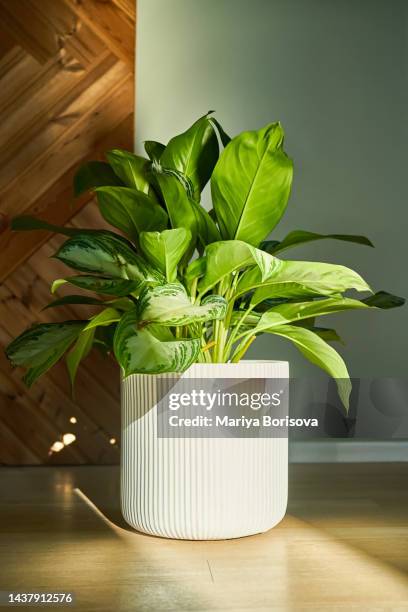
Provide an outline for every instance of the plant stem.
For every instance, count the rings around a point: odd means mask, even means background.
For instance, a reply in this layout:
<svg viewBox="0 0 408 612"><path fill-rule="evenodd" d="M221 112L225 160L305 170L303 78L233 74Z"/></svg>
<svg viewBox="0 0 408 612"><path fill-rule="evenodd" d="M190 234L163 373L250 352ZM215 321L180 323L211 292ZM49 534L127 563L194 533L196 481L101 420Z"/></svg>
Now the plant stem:
<svg viewBox="0 0 408 612"><path fill-rule="evenodd" d="M253 335L244 342L243 344L239 345L238 349L237 350L234 354L231 360L232 363L236 363L240 361L252 343L256 338L256 337L257 336Z"/></svg>
<svg viewBox="0 0 408 612"><path fill-rule="evenodd" d="M225 360L227 360L233 345L241 336L237 336L239 330L247 316L250 314L254 307L255 306L249 306L247 310L243 314L238 323L233 329L230 336L225 349Z"/></svg>
<svg viewBox="0 0 408 612"><path fill-rule="evenodd" d="M194 278L191 285L190 294L191 301L194 305L196 295L198 280L198 278Z"/></svg>

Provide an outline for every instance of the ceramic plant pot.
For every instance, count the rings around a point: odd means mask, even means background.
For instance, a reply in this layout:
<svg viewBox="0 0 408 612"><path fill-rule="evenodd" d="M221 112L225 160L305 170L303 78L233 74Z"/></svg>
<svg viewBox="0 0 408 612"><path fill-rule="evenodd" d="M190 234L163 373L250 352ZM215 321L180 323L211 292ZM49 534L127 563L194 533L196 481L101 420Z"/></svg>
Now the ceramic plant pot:
<svg viewBox="0 0 408 612"><path fill-rule="evenodd" d="M121 463L121 499L123 516L129 525L142 532L162 537L198 540L235 538L267 531L281 521L286 511L288 474L288 437L269 438L161 438L157 436L157 405L160 379L179 379L179 375L168 374L158 375L134 374L122 380L122 440ZM182 378L207 379L252 379L287 379L289 375L289 363L277 361L243 361L236 364L195 364L182 374Z"/></svg>

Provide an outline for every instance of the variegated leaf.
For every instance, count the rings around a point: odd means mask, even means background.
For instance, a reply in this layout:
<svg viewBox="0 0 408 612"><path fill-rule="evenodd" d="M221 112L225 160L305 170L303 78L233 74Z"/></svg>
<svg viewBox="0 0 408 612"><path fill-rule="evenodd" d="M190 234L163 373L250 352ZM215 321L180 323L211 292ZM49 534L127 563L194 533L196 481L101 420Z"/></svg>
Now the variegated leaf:
<svg viewBox="0 0 408 612"><path fill-rule="evenodd" d="M69 283L75 286L89 291L93 291L100 294L111 295L118 297L123 297L128 295L137 290L140 282L132 280L112 278L106 278L94 276L79 275L65 278L66 279L56 279L52 284L51 289L51 293L55 293L59 287L66 283Z"/></svg>
<svg viewBox="0 0 408 612"><path fill-rule="evenodd" d="M202 301L200 305L196 305L192 304L183 286L180 284L173 283L144 290L140 297L138 306L139 318L140 322L145 323L153 322L168 326L185 325L191 323L205 322L211 320L222 319L225 317L227 306L226 300L220 296L214 295L209 296Z"/></svg>
<svg viewBox="0 0 408 612"><path fill-rule="evenodd" d="M255 305L267 299L275 297L298 297L340 294L348 289L355 289L359 291L371 291L370 287L358 273L344 266L317 262L279 260L274 258L277 263L271 271L264 278L258 269L247 270L238 283L236 295L240 295L256 289L250 304Z"/></svg>
<svg viewBox="0 0 408 612"><path fill-rule="evenodd" d="M27 369L24 379L25 383L30 386L57 362L74 342L86 325L87 321L67 321L60 323L38 324L33 326L24 332L6 347L6 354L11 363L16 366L21 366Z"/></svg>
<svg viewBox="0 0 408 612"><path fill-rule="evenodd" d="M163 276L149 265L145 260L136 253L126 241L107 233L99 234L79 234L67 240L54 256L72 268L80 271L94 273L114 278L120 278L135 281L139 290L147 284L158 284L164 281Z"/></svg>
<svg viewBox="0 0 408 612"><path fill-rule="evenodd" d="M181 372L187 369L197 358L200 351L200 339L196 338L182 339L169 339L169 330L164 334L160 333L159 326L138 327L138 317L136 309L123 315L117 327L114 338L114 353L123 371L125 376L135 373L141 373L156 374L166 372Z"/></svg>

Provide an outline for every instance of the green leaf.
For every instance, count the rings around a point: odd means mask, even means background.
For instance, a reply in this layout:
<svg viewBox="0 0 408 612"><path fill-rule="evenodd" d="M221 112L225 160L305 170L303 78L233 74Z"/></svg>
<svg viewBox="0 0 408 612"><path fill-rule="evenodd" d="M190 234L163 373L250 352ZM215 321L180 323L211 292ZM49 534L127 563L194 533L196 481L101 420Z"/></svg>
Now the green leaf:
<svg viewBox="0 0 408 612"><path fill-rule="evenodd" d="M392 308L399 307L405 304L405 299L400 297L396 296L384 291L380 291L371 296L362 300L366 305L383 309L387 309Z"/></svg>
<svg viewBox="0 0 408 612"><path fill-rule="evenodd" d="M155 270L124 241L112 235L100 233L92 234L85 234L72 237L65 242L54 256L72 268L80 271L93 273L114 278L121 278L138 282L138 290L146 284L159 284L164 280L161 274Z"/></svg>
<svg viewBox="0 0 408 612"><path fill-rule="evenodd" d="M103 327L108 326L120 320L121 314L118 310L112 307L109 307L104 310L91 318L89 322L83 330L86 331L93 329L97 327Z"/></svg>
<svg viewBox="0 0 408 612"><path fill-rule="evenodd" d="M28 369L24 377L25 383L30 386L57 362L76 339L84 328L87 323L83 321L68 321L61 323L37 324L24 332L8 345L6 349L6 354L11 363L15 366L21 366Z"/></svg>
<svg viewBox="0 0 408 612"><path fill-rule="evenodd" d="M231 138L224 130L218 120L213 117L210 117L210 122L215 126L222 144L224 148L228 145L231 140Z"/></svg>
<svg viewBox="0 0 408 612"><path fill-rule="evenodd" d="M147 154L150 160L158 161L166 147L162 143L150 140L144 141L144 147Z"/></svg>
<svg viewBox="0 0 408 612"><path fill-rule="evenodd" d="M55 293L58 288L65 283L69 283L86 290L95 292L100 294L111 295L118 297L124 297L136 291L140 285L139 281L111 278L104 278L93 276L78 275L66 278L67 279L58 279L54 281L51 287L51 293Z"/></svg>
<svg viewBox="0 0 408 612"><path fill-rule="evenodd" d="M126 186L148 194L150 186L147 177L147 171L150 162L145 158L138 156L131 152L119 149L115 149L108 152L106 155L110 165L113 168L114 172Z"/></svg>
<svg viewBox="0 0 408 612"><path fill-rule="evenodd" d="M307 329L298 326L290 325L285 325L275 328L270 332L276 335L281 336L291 341L310 362L319 367L325 371L336 380L339 395L341 400L347 411L349 406L349 398L351 391L351 384L346 366L341 356L329 345L321 338L313 332Z"/></svg>
<svg viewBox="0 0 408 612"><path fill-rule="evenodd" d="M220 156L212 176L211 183L213 201L223 238L242 240L256 246L264 239L277 224L285 211L290 192L293 171L292 162L283 151L283 130L279 123L272 123L258 131L244 132L232 139Z"/></svg>
<svg viewBox="0 0 408 612"><path fill-rule="evenodd" d="M242 241L235 240L225 241L215 242L207 246L206 251L206 272L199 284L200 293L204 293L213 287L225 277L235 271L245 269L243 268L257 266L256 270L259 274L261 279L266 279L271 275L275 267L280 265L280 261L272 256Z"/></svg>
<svg viewBox="0 0 408 612"><path fill-rule="evenodd" d="M190 291L192 283L197 279L204 276L206 268L206 257L200 257L190 262L184 274L184 279L186 287Z"/></svg>
<svg viewBox="0 0 408 612"><path fill-rule="evenodd" d="M166 372L181 372L187 369L197 358L200 351L200 339L196 338L190 339L176 339L161 340L158 336L163 338L163 333L157 327L153 326L142 328L137 327L138 320L136 310L124 314L118 324L114 338L114 351L116 358L123 370L125 376L135 373L145 373L154 374ZM164 337L169 337L169 332L165 333Z"/></svg>
<svg viewBox="0 0 408 612"><path fill-rule="evenodd" d="M96 187L103 186L118 186L123 184L108 163L99 161L89 161L80 166L74 177L74 194L76 198L83 193Z"/></svg>
<svg viewBox="0 0 408 612"><path fill-rule="evenodd" d="M182 185L176 177L164 174L157 174L156 178L166 206L172 228L178 228L183 227L191 232L192 240L193 247L196 240L198 229L197 217L191 201Z"/></svg>
<svg viewBox="0 0 408 612"><path fill-rule="evenodd" d="M193 185L194 193L194 199L199 201L201 192L211 175L217 161L219 150L217 137L212 124L207 114L198 120L186 131L170 140L160 158L160 163L165 167L175 169L190 179Z"/></svg>
<svg viewBox="0 0 408 612"><path fill-rule="evenodd" d="M80 230L76 228L57 226L37 218L23 215L12 219L11 224L11 229L14 231L23 231L44 230L69 236L73 236L88 230Z"/></svg>
<svg viewBox="0 0 408 612"><path fill-rule="evenodd" d="M134 189L123 187L101 187L96 190L100 211L105 220L125 233L137 244L140 232L144 231L157 230L159 231L167 227L168 217L163 208L143 192Z"/></svg>
<svg viewBox="0 0 408 612"><path fill-rule="evenodd" d="M305 302L291 303L281 304L262 314L257 324L253 329L251 333L258 333L264 330L270 331L275 327L319 316L327 315L336 312L348 310L363 309L369 308L368 305L359 300L341 297L342 298L331 298Z"/></svg>
<svg viewBox="0 0 408 612"><path fill-rule="evenodd" d="M277 263L267 277L262 277L259 271L255 269L246 271L238 283L236 296L256 289L250 304L255 305L267 299L275 297L300 297L339 294L348 289L355 289L359 291L372 291L367 283L354 271L344 266L332 264L316 262L295 261L281 260L274 258Z"/></svg>
<svg viewBox="0 0 408 612"><path fill-rule="evenodd" d="M201 305L196 305L192 304L183 286L180 284L173 283L146 290L140 296L138 307L139 319L141 323L149 323L153 322L168 326L186 325L192 323L196 323L223 319L226 313L227 303L225 299L216 295L209 296L202 301Z"/></svg>
<svg viewBox="0 0 408 612"><path fill-rule="evenodd" d="M335 330L331 328L326 328L311 326L306 328L316 334L322 339L327 342L332 341L336 341L345 344L341 338Z"/></svg>
<svg viewBox="0 0 408 612"><path fill-rule="evenodd" d="M269 253L274 254L281 252L289 248L302 244L319 240L328 239L332 239L354 243L372 247L374 246L370 240L364 236L358 235L329 234L327 235L321 234L300 230L291 231L282 241L266 241L259 247L261 248Z"/></svg>
<svg viewBox="0 0 408 612"><path fill-rule="evenodd" d="M216 224L208 212L197 202L190 200L196 218L197 234L202 248L211 243L216 242L221 240L221 236Z"/></svg>
<svg viewBox="0 0 408 612"><path fill-rule="evenodd" d="M80 304L99 305L103 305L104 301L99 299L81 295L69 295L55 300L46 305L43 309L44 310L55 307L63 306L71 304Z"/></svg>
<svg viewBox="0 0 408 612"><path fill-rule="evenodd" d="M142 232L140 235L140 245L143 252L148 260L166 276L167 281L171 282L175 280L177 276L177 266L191 243L191 232L183 227L159 232Z"/></svg>
<svg viewBox="0 0 408 612"><path fill-rule="evenodd" d="M83 330L80 334L75 344L66 357L66 362L72 388L73 388L78 368L81 361L84 360L91 350L93 345L95 329L91 329L87 330Z"/></svg>

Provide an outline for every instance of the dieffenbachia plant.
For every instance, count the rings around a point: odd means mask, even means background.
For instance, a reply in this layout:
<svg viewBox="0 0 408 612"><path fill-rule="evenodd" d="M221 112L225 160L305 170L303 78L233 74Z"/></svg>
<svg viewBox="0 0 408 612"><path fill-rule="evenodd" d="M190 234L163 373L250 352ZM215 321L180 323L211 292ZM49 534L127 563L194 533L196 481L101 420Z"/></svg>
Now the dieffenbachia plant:
<svg viewBox="0 0 408 612"><path fill-rule="evenodd" d="M183 372L194 362L238 362L258 335L265 333L285 338L294 344L304 356L337 380L341 399L347 408L350 390L349 375L343 359L328 342L340 340L335 330L319 327L316 317L350 309L387 308L401 305L405 300L384 292L373 294L365 280L354 271L341 265L285 259L281 255L292 247L307 242L329 238L373 246L366 237L353 235L322 235L306 231L292 231L282 241L266 240L285 212L291 188L293 164L283 149L284 132L280 123L272 123L259 130L243 132L231 140L209 112L165 145L150 140L144 144L148 159L123 150L111 150L106 155L107 162L93 161L80 167L75 177L74 188L76 197L89 190L95 193L101 215L116 231L64 228L52 226L38 219L20 217L13 220L14 230L46 229L69 236L54 256L78 273L54 282L50 291L55 294L65 284L86 292L60 297L46 307L70 304L92 304L97 312L88 320L33 325L6 348L12 364L26 368L25 381L29 386L65 354L72 384L79 364L95 345L114 354L125 376L135 373ZM201 192L210 180L213 208L209 213L200 203ZM368 293L369 297L348 297L343 294L350 290Z"/></svg>

